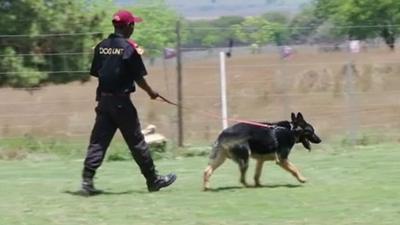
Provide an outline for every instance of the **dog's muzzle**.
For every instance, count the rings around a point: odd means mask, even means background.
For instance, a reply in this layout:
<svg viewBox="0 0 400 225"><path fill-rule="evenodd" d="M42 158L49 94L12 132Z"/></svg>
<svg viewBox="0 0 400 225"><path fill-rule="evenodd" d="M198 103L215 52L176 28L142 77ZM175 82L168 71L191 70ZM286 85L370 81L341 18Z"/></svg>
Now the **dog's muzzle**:
<svg viewBox="0 0 400 225"><path fill-rule="evenodd" d="M321 139L315 134L314 134L310 136L304 136L300 137L300 141L303 145L304 147L310 151L311 151L311 146L310 142L315 144L319 144L321 141Z"/></svg>

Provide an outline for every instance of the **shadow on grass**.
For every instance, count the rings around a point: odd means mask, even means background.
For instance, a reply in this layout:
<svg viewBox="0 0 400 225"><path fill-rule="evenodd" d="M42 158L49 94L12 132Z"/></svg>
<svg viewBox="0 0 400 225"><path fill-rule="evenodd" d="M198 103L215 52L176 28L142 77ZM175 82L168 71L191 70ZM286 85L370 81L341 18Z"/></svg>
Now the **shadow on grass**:
<svg viewBox="0 0 400 225"><path fill-rule="evenodd" d="M215 188L211 188L206 191L212 192L216 192L233 190L242 189L251 189L270 188L296 188L303 187L303 185L299 184L275 184L273 185L252 186L247 187L241 186L231 186Z"/></svg>
<svg viewBox="0 0 400 225"><path fill-rule="evenodd" d="M296 188L303 187L303 185L299 184L276 184L274 185L262 185L261 188Z"/></svg>
<svg viewBox="0 0 400 225"><path fill-rule="evenodd" d="M146 191L132 190L119 192L101 191L99 191L95 193L90 194L83 192L85 191L79 190L77 191L65 191L62 193L69 194L75 196L87 197L91 197L103 195L126 195L136 193L144 194L142 193L149 193Z"/></svg>

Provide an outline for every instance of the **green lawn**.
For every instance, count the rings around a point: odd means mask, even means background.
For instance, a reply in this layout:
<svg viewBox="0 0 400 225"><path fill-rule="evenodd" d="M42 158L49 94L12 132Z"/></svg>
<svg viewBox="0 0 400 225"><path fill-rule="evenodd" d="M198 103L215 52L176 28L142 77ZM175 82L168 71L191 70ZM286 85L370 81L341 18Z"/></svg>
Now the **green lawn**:
<svg viewBox="0 0 400 225"><path fill-rule="evenodd" d="M296 149L291 156L292 160L309 180L308 184L300 185L287 173L271 162L265 165L262 180L266 186L262 188L242 188L238 181L238 169L234 163L227 161L212 177L211 185L214 189L209 192L201 192L202 172L207 162L207 157L198 157L156 161L158 168L161 172L175 171L178 175L178 180L174 186L156 193L148 193L144 185L144 181L133 161L115 162L105 162L99 172L96 181L97 186L105 190L106 194L88 198L69 194L79 189L81 166L82 162L77 160L43 159L16 161L0 161L0 225L24 224L45 225L127 225L137 224L150 225L161 224L176 225L225 224L229 225L244 224L259 225L272 224L282 225L291 224L319 225L330 224L335 225L354 224L367 225L400 224L400 150L396 144L357 148L352 150L336 149L316 150L310 153ZM248 173L248 180L252 182L253 166Z"/></svg>

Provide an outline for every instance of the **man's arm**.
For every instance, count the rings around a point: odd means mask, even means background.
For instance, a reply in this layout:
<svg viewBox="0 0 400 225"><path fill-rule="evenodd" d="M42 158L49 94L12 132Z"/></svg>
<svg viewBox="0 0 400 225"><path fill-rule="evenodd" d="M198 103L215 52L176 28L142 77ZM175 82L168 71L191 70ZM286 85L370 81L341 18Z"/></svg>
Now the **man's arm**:
<svg viewBox="0 0 400 225"><path fill-rule="evenodd" d="M135 83L149 95L151 99L155 99L160 95L155 91L153 90L147 82L144 77L145 76L147 75L147 71L141 57L138 53L134 46L133 46L132 50L134 51L129 54L129 57L130 63L129 63L131 71L134 77ZM127 53L129 51L127 51L123 53Z"/></svg>
<svg viewBox="0 0 400 225"><path fill-rule="evenodd" d="M141 77L141 78L136 80L136 82L140 88L144 90L149 95L151 99L155 99L160 95L157 92L152 89L145 79L146 78Z"/></svg>

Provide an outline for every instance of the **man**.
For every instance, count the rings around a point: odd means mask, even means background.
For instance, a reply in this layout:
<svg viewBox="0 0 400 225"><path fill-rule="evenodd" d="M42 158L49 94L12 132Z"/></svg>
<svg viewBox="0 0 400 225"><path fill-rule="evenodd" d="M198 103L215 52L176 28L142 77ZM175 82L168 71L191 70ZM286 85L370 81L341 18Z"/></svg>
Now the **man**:
<svg viewBox="0 0 400 225"><path fill-rule="evenodd" d="M130 93L135 91L135 83L147 93L151 99L155 99L160 95L151 88L144 78L147 73L141 57L136 49L137 45L129 39L133 32L135 23L141 22L142 18L134 16L130 11L120 10L115 14L112 20L115 32L106 39L100 42L95 48L90 74L98 78L99 84L98 84L96 100L98 104L95 110L96 114L95 124L92 131L82 174L83 179L82 184L82 192L86 195L92 195L102 193L94 187L93 180L96 171L101 165L106 153L108 147L117 129L121 131L123 137L127 144L134 159L140 168L141 172L146 180L147 187L149 192L159 191L162 188L171 185L176 179L176 174L169 174L165 176L158 175L147 145L142 134L137 112L130 99Z"/></svg>

